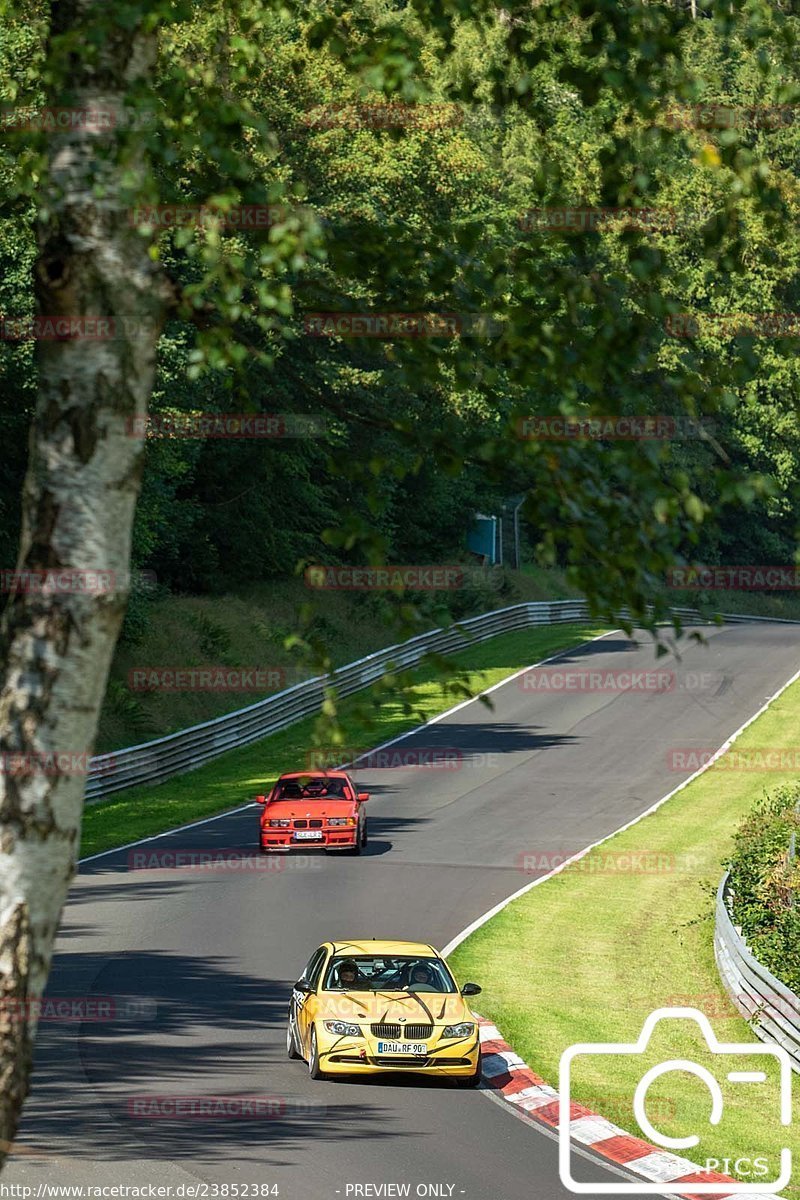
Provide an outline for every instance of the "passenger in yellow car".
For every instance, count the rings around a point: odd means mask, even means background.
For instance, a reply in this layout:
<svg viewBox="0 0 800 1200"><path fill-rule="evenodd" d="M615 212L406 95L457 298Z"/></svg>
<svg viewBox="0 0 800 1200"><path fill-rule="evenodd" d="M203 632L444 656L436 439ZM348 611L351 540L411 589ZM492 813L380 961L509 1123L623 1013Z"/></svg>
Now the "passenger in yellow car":
<svg viewBox="0 0 800 1200"><path fill-rule="evenodd" d="M436 985L429 967L424 963L419 962L413 966L407 988L411 991L436 992L440 990Z"/></svg>

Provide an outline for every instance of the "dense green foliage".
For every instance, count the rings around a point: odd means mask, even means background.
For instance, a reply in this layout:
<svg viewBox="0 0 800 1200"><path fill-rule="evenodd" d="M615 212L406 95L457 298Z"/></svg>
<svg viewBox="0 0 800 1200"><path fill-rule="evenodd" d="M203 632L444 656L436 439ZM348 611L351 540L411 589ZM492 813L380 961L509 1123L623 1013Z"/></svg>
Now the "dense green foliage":
<svg viewBox="0 0 800 1200"><path fill-rule="evenodd" d="M143 6L164 24L153 96L130 99L155 111L155 120L119 136L144 140L152 165L148 194L131 195L131 208L147 203L284 205L285 217L269 230L246 232L193 227L145 230L180 299L162 341L153 412L283 412L325 417L324 435L268 442L152 438L135 531L135 558L172 590L201 593L292 574L299 560L425 562L461 554L472 514L524 494L527 538L543 562L560 562L599 612L663 604L666 568L678 561L790 563L795 559L798 464L797 369L793 338L672 338L664 326L670 312L791 312L797 307L797 128L672 129L665 115L673 105L717 100L732 106L794 104L800 97L796 66L799 19L756 0L701 6L700 20L669 4L405 5L369 0L354 13L324 1L304 10L218 0L206 6ZM0 158L0 309L7 315L33 313L34 202L43 135L6 131ZM0 563L12 564L36 364L31 342L0 342ZM656 441L525 441L515 433L519 416L559 414L647 413L713 419L713 434ZM497 322L498 336L397 339L304 336L305 314L327 311L481 313ZM8 14L0 47L0 104L41 106L47 10L30 0ZM568 205L673 209L676 227L654 232L608 226L581 233L521 228L520 219L529 209ZM318 114L386 102L448 117L375 128L362 118L320 120ZM97 24L141 17L141 5L116 5L88 18ZM57 79L61 49L56 39L49 61ZM415 624L414 608L400 608L407 628Z"/></svg>
<svg viewBox="0 0 800 1200"><path fill-rule="evenodd" d="M791 852L793 838L797 841L800 834L800 787L786 786L763 798L737 832L735 851L730 861L730 912L735 924L740 926L749 948L756 958L796 993L800 995L800 847L796 846L794 858Z"/></svg>

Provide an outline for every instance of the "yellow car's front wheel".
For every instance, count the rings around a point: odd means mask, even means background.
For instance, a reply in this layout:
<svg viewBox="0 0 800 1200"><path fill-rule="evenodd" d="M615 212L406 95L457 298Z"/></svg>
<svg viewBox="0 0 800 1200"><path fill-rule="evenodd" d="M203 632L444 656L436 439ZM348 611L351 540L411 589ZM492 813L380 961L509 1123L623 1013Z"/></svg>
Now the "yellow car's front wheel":
<svg viewBox="0 0 800 1200"><path fill-rule="evenodd" d="M320 1068L319 1052L316 1031L312 1024L309 1040L309 1050L308 1065L310 1077L314 1080L324 1080L330 1077Z"/></svg>
<svg viewBox="0 0 800 1200"><path fill-rule="evenodd" d="M288 1059L297 1060L302 1057L297 1048L295 1037L291 1022L290 1020L287 1024L286 1046Z"/></svg>

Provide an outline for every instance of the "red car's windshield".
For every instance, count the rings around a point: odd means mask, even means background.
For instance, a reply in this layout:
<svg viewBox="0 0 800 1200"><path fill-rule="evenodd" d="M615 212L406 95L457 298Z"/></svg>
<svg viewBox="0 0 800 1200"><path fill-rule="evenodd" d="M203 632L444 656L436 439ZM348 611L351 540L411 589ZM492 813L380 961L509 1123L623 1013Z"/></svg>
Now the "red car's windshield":
<svg viewBox="0 0 800 1200"><path fill-rule="evenodd" d="M309 781L289 780L279 783L275 796L275 800L294 799L310 800L335 798L342 799L351 799L350 790L343 779L314 779Z"/></svg>

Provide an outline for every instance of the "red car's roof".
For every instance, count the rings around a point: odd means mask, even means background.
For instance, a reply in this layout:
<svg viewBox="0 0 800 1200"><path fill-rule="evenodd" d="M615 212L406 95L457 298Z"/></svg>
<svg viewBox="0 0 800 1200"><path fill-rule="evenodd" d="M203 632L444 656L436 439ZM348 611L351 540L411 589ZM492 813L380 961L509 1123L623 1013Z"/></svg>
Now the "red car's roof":
<svg viewBox="0 0 800 1200"><path fill-rule="evenodd" d="M280 782L284 780L301 778L308 779L317 779L328 780L335 779L348 780L348 776L344 772L338 771L327 771L308 771L290 772L282 774L276 782Z"/></svg>

